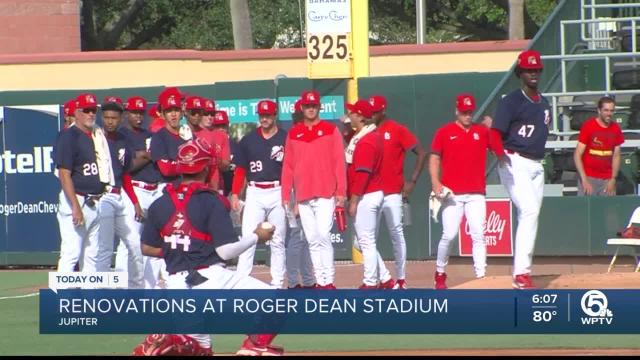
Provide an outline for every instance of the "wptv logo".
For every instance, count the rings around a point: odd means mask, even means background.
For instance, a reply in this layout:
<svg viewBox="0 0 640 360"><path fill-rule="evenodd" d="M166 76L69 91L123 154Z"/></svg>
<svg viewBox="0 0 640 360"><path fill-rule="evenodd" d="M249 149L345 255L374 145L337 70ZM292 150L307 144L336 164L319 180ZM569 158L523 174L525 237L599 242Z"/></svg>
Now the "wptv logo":
<svg viewBox="0 0 640 360"><path fill-rule="evenodd" d="M613 320L613 313L608 307L608 300L605 294L598 290L590 290L583 295L581 301L581 309L586 316L581 317L581 321L583 325L611 325Z"/></svg>

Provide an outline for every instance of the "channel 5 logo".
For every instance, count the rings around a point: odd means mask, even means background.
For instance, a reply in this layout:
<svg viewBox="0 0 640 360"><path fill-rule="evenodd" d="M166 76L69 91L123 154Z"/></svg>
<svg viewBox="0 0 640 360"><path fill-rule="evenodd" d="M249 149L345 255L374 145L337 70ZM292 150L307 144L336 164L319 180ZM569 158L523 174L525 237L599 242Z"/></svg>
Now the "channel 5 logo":
<svg viewBox="0 0 640 360"><path fill-rule="evenodd" d="M611 324L613 320L613 313L608 307L608 300L605 294L598 290L590 290L583 295L581 301L581 308L586 317L581 317L581 321L583 325L600 325Z"/></svg>

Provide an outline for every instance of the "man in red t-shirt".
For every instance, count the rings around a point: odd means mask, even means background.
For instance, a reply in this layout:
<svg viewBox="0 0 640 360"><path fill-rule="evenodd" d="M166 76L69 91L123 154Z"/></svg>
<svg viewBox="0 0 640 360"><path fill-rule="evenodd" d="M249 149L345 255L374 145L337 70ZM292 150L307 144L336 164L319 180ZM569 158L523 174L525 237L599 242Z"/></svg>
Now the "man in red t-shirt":
<svg viewBox="0 0 640 360"><path fill-rule="evenodd" d="M372 117L377 126L377 131L382 134L384 148L381 172L383 185L383 191L385 196L382 211L384 215L393 245L397 279L396 288L403 289L407 287L405 279L406 245L403 229L403 223L411 219L402 219L403 200L407 202L423 169L426 158L426 154L419 141L409 129L393 120L386 117L387 102L385 96L375 95L368 98L374 112ZM404 177L404 159L405 153L411 149L417 156L415 166L409 180L405 182Z"/></svg>
<svg viewBox="0 0 640 360"><path fill-rule="evenodd" d="M462 216L466 216L470 231L473 245L472 249L475 274L477 278L485 277L486 261L486 247L484 237L484 228L486 216L485 190L486 150L490 147L499 159L505 155L500 142L490 142L489 128L484 125L472 123L472 116L475 109L475 100L471 94L459 94L456 103L456 120L445 125L437 130L432 141L429 168L433 191L442 203L442 219L443 233L438 246L435 279L435 289L447 289L445 268L448 262L451 241L457 236ZM443 191L445 187L453 193L445 197Z"/></svg>
<svg viewBox="0 0 640 360"><path fill-rule="evenodd" d="M378 261L380 257L376 247L376 236L378 217L381 210L384 197L380 170L382 163L383 147L381 134L376 131L376 126L371 119L372 109L367 100L359 100L353 104L347 104L348 114L355 131L347 147L345 154L347 165L347 178L348 182L347 193L350 199L349 204L349 215L354 221L357 244L363 255L364 265L364 274L363 283L359 288L366 289L389 288L393 286L393 281L382 261ZM386 274L382 284L378 284L378 273Z"/></svg>
<svg viewBox="0 0 640 360"><path fill-rule="evenodd" d="M580 130L577 147L574 153L576 168L580 176L578 184L578 195L612 196L616 194L616 179L620 166L620 146L624 141L622 132L617 123L611 121L615 108L615 101L608 97L602 97L598 103L598 116L587 120L582 126Z"/></svg>

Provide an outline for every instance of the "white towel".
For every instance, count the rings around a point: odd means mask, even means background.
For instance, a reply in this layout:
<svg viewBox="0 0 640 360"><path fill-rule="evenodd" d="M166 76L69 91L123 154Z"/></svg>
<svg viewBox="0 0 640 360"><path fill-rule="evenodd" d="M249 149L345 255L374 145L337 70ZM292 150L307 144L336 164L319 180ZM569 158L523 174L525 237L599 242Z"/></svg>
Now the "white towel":
<svg viewBox="0 0 640 360"><path fill-rule="evenodd" d="M430 209L431 213L431 217L433 218L434 222L438 223L438 213L442 205L442 200L436 196L435 192L431 191L429 198ZM452 190L444 186L442 187L441 197L443 200L447 198L455 195Z"/></svg>
<svg viewBox="0 0 640 360"><path fill-rule="evenodd" d="M193 136L192 130L188 124L185 124L181 126L179 130L179 135L182 139L187 141L192 140Z"/></svg>
<svg viewBox="0 0 640 360"><path fill-rule="evenodd" d="M103 131L99 126L93 129L93 139L96 155L96 159L100 181L111 186L115 186L115 180L111 161L111 157L107 140Z"/></svg>
<svg viewBox="0 0 640 360"><path fill-rule="evenodd" d="M350 142L345 151L345 155L347 164L351 164L353 161L353 155L357 142L363 137L376 129L376 124L370 124L364 126L358 133L353 136Z"/></svg>

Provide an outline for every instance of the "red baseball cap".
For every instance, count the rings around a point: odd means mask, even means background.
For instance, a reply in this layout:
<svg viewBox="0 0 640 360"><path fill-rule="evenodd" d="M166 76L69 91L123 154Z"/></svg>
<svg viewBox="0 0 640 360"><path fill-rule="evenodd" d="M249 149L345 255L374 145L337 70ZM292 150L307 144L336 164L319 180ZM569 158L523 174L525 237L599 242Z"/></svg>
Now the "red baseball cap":
<svg viewBox="0 0 640 360"><path fill-rule="evenodd" d="M372 95L374 96L369 97L368 101L371 106L373 112L378 112L386 110L387 106L387 101L385 97L381 95Z"/></svg>
<svg viewBox="0 0 640 360"><path fill-rule="evenodd" d="M63 107L64 115L68 117L73 116L75 116L76 104L76 99L72 99L64 103Z"/></svg>
<svg viewBox="0 0 640 360"><path fill-rule="evenodd" d="M186 98L186 110L204 110L205 103L204 99L198 96L190 96Z"/></svg>
<svg viewBox="0 0 640 360"><path fill-rule="evenodd" d="M460 112L471 112L475 110L476 108L476 103L474 98L472 94L466 93L462 93L457 96L456 101L456 109Z"/></svg>
<svg viewBox="0 0 640 360"><path fill-rule="evenodd" d="M97 99L95 95L94 94L84 93L85 94L80 94L76 99L76 108L79 109L97 109Z"/></svg>
<svg viewBox="0 0 640 360"><path fill-rule="evenodd" d="M365 117L366 118L371 118L373 111L371 104L366 100L365 100L359 99L361 100L357 100L354 104L346 104L346 108L351 112L359 114Z"/></svg>
<svg viewBox="0 0 640 360"><path fill-rule="evenodd" d="M213 113L216 111L215 106L215 102L212 100L208 99L204 99L204 109L206 113Z"/></svg>
<svg viewBox="0 0 640 360"><path fill-rule="evenodd" d="M310 91L304 91L301 95L301 105L320 105L320 95L317 91L313 90L308 90Z"/></svg>
<svg viewBox="0 0 640 360"><path fill-rule="evenodd" d="M229 123L228 115L226 111L222 110L217 110L213 116L212 125L228 125Z"/></svg>
<svg viewBox="0 0 640 360"><path fill-rule="evenodd" d="M162 112L163 111L164 111L171 108L181 108L181 102L180 97L175 94L164 94L158 99L159 101L159 106Z"/></svg>
<svg viewBox="0 0 640 360"><path fill-rule="evenodd" d="M522 69L543 69L543 66L540 53L534 50L526 50L519 54L517 62L517 66Z"/></svg>
<svg viewBox="0 0 640 360"><path fill-rule="evenodd" d="M129 98L128 97L125 108L128 111L140 111L144 112L146 110L147 104L146 100L142 97L138 96L134 96Z"/></svg>
<svg viewBox="0 0 640 360"><path fill-rule="evenodd" d="M179 146L177 157L177 172L184 174L196 174L202 172L211 161L212 157L211 158L212 149L211 145L203 138L196 138Z"/></svg>
<svg viewBox="0 0 640 360"><path fill-rule="evenodd" d="M166 126L166 123L164 119L160 117L155 117L152 121L149 126L149 130L152 134L157 132Z"/></svg>
<svg viewBox="0 0 640 360"><path fill-rule="evenodd" d="M158 105L155 104L151 106L147 114L153 118L159 117L160 115L158 109Z"/></svg>
<svg viewBox="0 0 640 360"><path fill-rule="evenodd" d="M158 96L158 105L161 111L168 108L173 107L181 107L181 103L182 95L178 88L174 87L170 87L164 89ZM168 100L174 97L174 101L170 101ZM169 107L165 107L166 104Z"/></svg>
<svg viewBox="0 0 640 360"><path fill-rule="evenodd" d="M270 100L263 100L258 103L257 108L257 113L260 115L276 115L277 113L277 104L274 102Z"/></svg>
<svg viewBox="0 0 640 360"><path fill-rule="evenodd" d="M294 112L302 112L302 108L301 99L299 99L295 102L294 107Z"/></svg>

